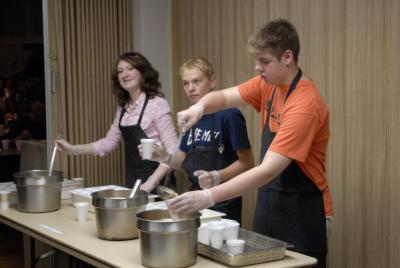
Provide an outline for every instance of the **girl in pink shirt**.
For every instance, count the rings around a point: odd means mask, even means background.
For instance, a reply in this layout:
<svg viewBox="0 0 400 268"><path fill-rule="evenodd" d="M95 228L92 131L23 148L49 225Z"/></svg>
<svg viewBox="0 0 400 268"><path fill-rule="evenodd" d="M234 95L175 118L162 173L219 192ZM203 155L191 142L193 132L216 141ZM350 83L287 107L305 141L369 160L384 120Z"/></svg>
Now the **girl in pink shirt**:
<svg viewBox="0 0 400 268"><path fill-rule="evenodd" d="M146 160L142 160L139 154L137 146L140 144L140 139L145 138L151 138L156 140L156 144L168 151L169 153L173 153L177 145L177 138L170 111L170 107L160 90L161 86L158 77L158 73L144 56L136 52L129 52L119 56L117 63L112 75L113 87L113 93L117 97L119 106L117 109L115 118L108 132L104 138L94 142L86 144L73 145L62 139L56 141L59 150L69 154L77 155L82 154L90 154L103 156L116 148L122 138L125 143L125 169L126 187L131 188L137 179L141 179L144 183L141 187L142 190L149 191L154 188L154 185L165 176L168 170L168 166L154 161Z"/></svg>

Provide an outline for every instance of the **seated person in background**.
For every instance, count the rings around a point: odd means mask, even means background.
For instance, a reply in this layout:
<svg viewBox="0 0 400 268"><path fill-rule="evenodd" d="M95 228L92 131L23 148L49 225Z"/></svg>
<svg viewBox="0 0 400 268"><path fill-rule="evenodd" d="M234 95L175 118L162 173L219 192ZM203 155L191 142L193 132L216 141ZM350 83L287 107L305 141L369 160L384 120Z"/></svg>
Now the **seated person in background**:
<svg viewBox="0 0 400 268"><path fill-rule="evenodd" d="M19 112L19 108L17 100L16 95L13 89L13 84L11 79L8 79L3 86L4 93L4 97L3 99L5 107L4 108L4 123L9 126L16 121Z"/></svg>
<svg viewBox="0 0 400 268"><path fill-rule="evenodd" d="M46 121L45 106L44 102L38 99L31 99L28 108L25 115L18 118L10 127L9 132L4 135L0 137L0 141L2 139L18 140L19 139L25 140L30 139L36 139L41 140L46 139Z"/></svg>

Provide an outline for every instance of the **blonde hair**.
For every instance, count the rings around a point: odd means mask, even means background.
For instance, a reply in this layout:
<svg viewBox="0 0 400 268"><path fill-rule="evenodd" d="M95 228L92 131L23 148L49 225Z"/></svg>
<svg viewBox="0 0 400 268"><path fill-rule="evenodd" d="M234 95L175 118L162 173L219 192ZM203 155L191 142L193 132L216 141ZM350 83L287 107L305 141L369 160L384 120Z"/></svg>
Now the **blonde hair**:
<svg viewBox="0 0 400 268"><path fill-rule="evenodd" d="M197 57L195 58L191 58L187 60L180 66L179 73L182 76L183 71L186 69L190 69L195 67L199 68L210 80L215 74L214 69L212 64L203 57Z"/></svg>

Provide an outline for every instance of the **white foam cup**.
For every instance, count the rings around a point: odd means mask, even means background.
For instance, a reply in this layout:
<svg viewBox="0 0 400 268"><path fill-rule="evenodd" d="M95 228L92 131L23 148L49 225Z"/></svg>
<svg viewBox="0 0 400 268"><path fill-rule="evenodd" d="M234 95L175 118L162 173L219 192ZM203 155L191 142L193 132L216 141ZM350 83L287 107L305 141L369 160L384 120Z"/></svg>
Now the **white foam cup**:
<svg viewBox="0 0 400 268"><path fill-rule="evenodd" d="M223 244L224 236L224 226L216 224L212 225L209 225L208 227L211 244L212 247L219 249L221 249Z"/></svg>
<svg viewBox="0 0 400 268"><path fill-rule="evenodd" d="M85 187L85 178L72 178L71 180L75 182L80 183L80 184L82 188Z"/></svg>
<svg viewBox="0 0 400 268"><path fill-rule="evenodd" d="M85 222L87 219L89 204L90 203L84 202L77 202L79 203L75 203L74 205L76 209L76 214L78 222Z"/></svg>
<svg viewBox="0 0 400 268"><path fill-rule="evenodd" d="M230 239L226 241L227 248L229 253L234 254L239 254L243 252L245 244L245 240L239 239Z"/></svg>
<svg viewBox="0 0 400 268"><path fill-rule="evenodd" d="M9 148L10 140L8 139L3 139L2 142L2 148L5 150L3 151L7 151Z"/></svg>
<svg viewBox="0 0 400 268"><path fill-rule="evenodd" d="M141 139L142 149L143 158L146 159L151 159L153 151L153 147L155 143L155 139Z"/></svg>
<svg viewBox="0 0 400 268"><path fill-rule="evenodd" d="M3 191L0 191L0 209L3 210L8 209L9 207L9 203L10 195L9 197L10 192L5 190L1 190Z"/></svg>
<svg viewBox="0 0 400 268"><path fill-rule="evenodd" d="M218 225L219 226L225 227L225 223L221 220L213 220L215 221L211 221L207 222L207 225L210 226Z"/></svg>
<svg viewBox="0 0 400 268"><path fill-rule="evenodd" d="M19 151L21 151L22 143L22 141L20 140L15 140L16 149Z"/></svg>
<svg viewBox="0 0 400 268"><path fill-rule="evenodd" d="M237 239L238 237L239 227L239 223L235 221L226 221L225 224L224 235L224 239L226 240L233 239Z"/></svg>
<svg viewBox="0 0 400 268"><path fill-rule="evenodd" d="M209 231L207 223L202 223L198 230L198 242L202 243L203 244L208 245L210 244L210 240Z"/></svg>

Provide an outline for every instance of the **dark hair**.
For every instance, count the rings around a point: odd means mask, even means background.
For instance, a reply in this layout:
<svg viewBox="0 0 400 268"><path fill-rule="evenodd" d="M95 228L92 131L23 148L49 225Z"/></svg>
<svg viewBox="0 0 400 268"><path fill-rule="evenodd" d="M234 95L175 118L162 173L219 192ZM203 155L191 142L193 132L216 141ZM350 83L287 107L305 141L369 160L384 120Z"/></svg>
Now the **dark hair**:
<svg viewBox="0 0 400 268"><path fill-rule="evenodd" d="M300 50L300 43L298 34L295 28L291 23L284 19L277 19L263 25L256 31L251 35L248 41L247 45L247 49L251 52L256 52L263 49L270 49L275 56L280 59L283 53L287 50L291 50L293 53L295 62L297 63Z"/></svg>
<svg viewBox="0 0 400 268"><path fill-rule="evenodd" d="M120 61L125 61L132 65L133 67L141 73L142 77L141 86L140 84L141 89L145 94L151 98L157 96L164 97L164 95L161 91L161 84L159 81L159 75L158 71L154 69L150 63L144 56L137 52L128 52L120 55L116 63L111 76L113 85L113 89L112 90L115 96L117 97L119 106L124 107L130 101L130 97L128 92L122 88L119 82L118 77L117 66Z"/></svg>

